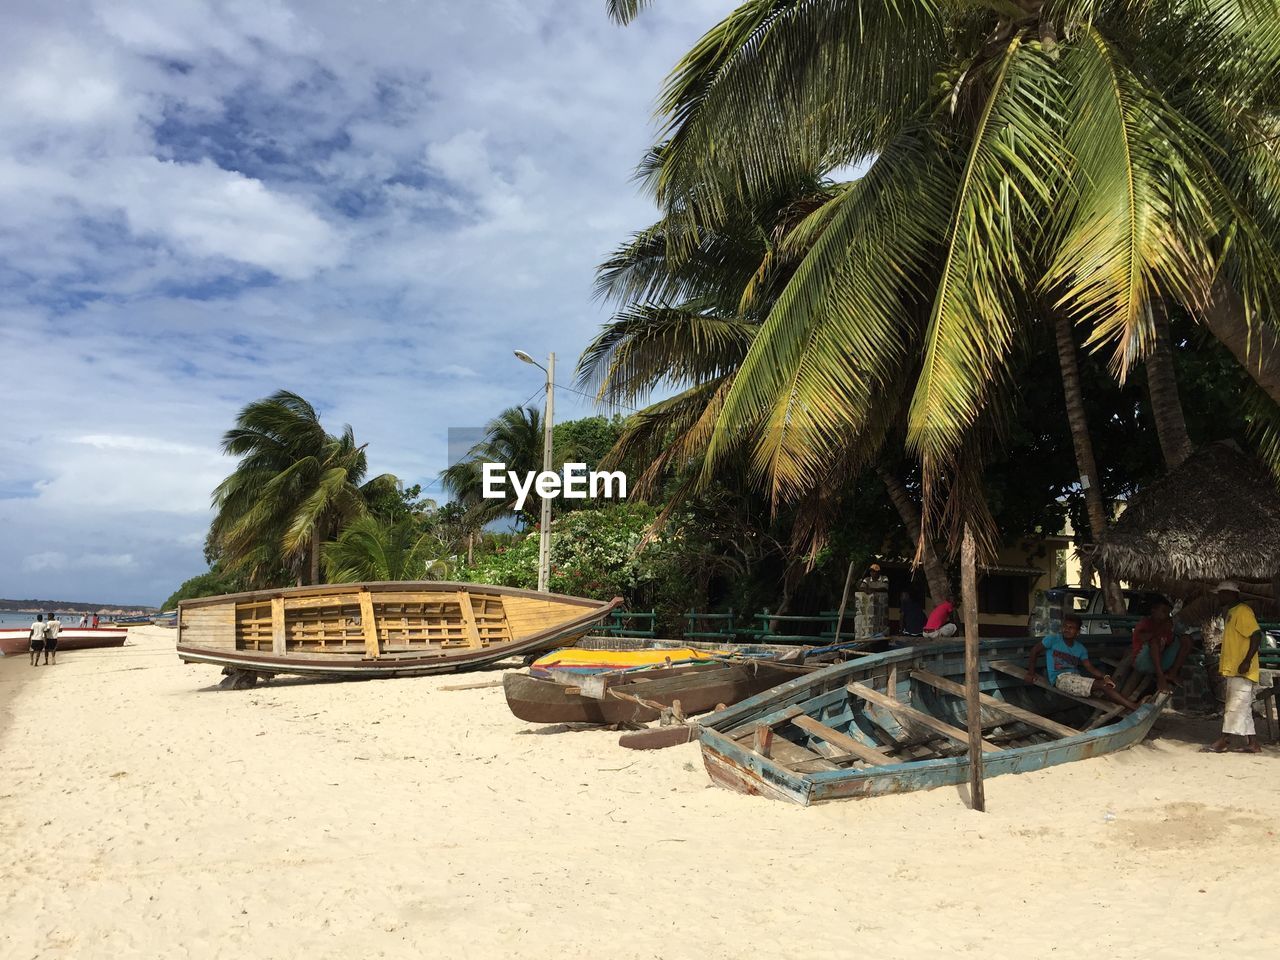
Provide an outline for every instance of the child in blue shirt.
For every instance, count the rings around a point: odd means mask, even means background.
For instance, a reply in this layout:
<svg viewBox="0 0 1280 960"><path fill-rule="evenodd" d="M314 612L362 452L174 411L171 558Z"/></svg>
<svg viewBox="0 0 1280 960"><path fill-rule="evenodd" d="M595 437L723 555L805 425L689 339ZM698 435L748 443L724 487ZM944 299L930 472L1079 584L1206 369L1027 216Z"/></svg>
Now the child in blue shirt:
<svg viewBox="0 0 1280 960"><path fill-rule="evenodd" d="M1036 666L1041 650L1045 652L1049 685L1067 694L1079 697L1104 697L1131 710L1137 707L1136 703L1120 694L1110 676L1105 675L1089 661L1087 649L1078 639L1083 621L1076 615L1070 614L1063 617L1062 634L1050 634L1044 637L1041 643L1033 646L1026 673L1027 682L1033 683L1037 681Z"/></svg>

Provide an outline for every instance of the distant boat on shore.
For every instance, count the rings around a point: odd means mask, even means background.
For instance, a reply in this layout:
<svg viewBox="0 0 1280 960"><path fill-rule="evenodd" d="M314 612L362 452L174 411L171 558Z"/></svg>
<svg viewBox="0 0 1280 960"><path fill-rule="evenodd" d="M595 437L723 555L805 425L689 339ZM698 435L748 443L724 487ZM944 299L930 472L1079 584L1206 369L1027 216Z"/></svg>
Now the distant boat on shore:
<svg viewBox="0 0 1280 960"><path fill-rule="evenodd" d="M112 622L114 626L119 627L141 626L150 625L153 620L153 615L149 614L142 614L115 618Z"/></svg>
<svg viewBox="0 0 1280 960"><path fill-rule="evenodd" d="M128 632L123 629L97 628L70 628L64 627L60 633L58 641L58 652L88 649L116 647L123 646ZM0 652L7 656L23 654L29 652L30 640L30 630L28 626L16 629L0 629Z"/></svg>
<svg viewBox="0 0 1280 960"><path fill-rule="evenodd" d="M222 666L231 686L246 686L278 674L333 678L407 677L475 669L509 657L533 654L569 644L588 632L622 602L619 598L608 602L487 585L437 582L383 582L285 588L184 601L179 605L177 654L184 661Z"/></svg>

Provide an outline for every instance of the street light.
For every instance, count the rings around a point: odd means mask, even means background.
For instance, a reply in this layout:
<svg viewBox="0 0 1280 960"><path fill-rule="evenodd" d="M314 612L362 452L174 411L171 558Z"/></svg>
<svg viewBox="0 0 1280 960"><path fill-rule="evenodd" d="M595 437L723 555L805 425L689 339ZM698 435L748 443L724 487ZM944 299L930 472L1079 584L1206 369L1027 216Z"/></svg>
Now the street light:
<svg viewBox="0 0 1280 960"><path fill-rule="evenodd" d="M545 368L528 353L518 349L513 352L518 359L542 369L547 376L544 421L543 472L549 473L552 469L552 435L554 411L554 385L555 353L549 353L548 364ZM551 497L542 497L540 507L540 528L538 582L538 592L549 592L551 517Z"/></svg>

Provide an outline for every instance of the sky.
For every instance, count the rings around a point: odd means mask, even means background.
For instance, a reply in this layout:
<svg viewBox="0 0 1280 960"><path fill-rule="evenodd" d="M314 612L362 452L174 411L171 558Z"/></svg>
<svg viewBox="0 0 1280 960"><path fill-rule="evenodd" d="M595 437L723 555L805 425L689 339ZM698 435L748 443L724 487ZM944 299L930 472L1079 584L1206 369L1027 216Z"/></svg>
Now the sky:
<svg viewBox="0 0 1280 960"><path fill-rule="evenodd" d="M156 604L203 568L211 490L233 467L217 446L243 405L285 387L310 399L332 432L349 422L368 450L371 471L431 485L446 462L447 429L479 426L504 407L540 398L542 374L513 358L512 349L557 356L558 381L569 384L577 357L608 313L591 295L595 267L613 247L656 215L631 178L656 134L653 104L670 66L734 3L723 0L667 0L624 29L608 20L603 0L5 0L0 18L0 597ZM557 420L595 413L590 400L559 390Z"/></svg>

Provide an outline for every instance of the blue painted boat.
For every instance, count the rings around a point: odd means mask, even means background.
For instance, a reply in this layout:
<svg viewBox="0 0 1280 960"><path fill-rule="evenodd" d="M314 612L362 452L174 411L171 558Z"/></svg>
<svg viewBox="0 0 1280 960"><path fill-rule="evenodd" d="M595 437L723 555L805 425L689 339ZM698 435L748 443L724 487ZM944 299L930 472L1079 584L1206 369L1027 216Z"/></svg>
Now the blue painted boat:
<svg viewBox="0 0 1280 960"><path fill-rule="evenodd" d="M962 641L898 649L839 664L793 680L700 720L703 761L713 782L738 792L809 804L834 799L872 796L967 783L969 778ZM979 678L985 777L1025 772L1120 750L1144 739L1168 700L1160 695L1129 714L1105 701L1071 697L1044 684L1032 685L1021 676L1035 637L982 641ZM1098 665L1122 660L1128 641L1089 638L1090 659Z"/></svg>

